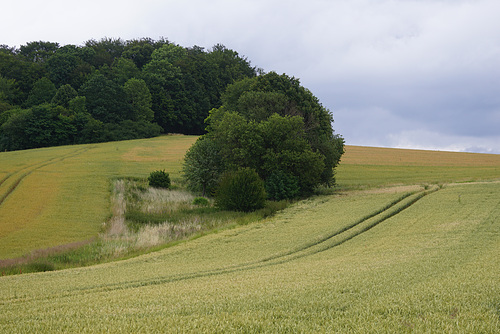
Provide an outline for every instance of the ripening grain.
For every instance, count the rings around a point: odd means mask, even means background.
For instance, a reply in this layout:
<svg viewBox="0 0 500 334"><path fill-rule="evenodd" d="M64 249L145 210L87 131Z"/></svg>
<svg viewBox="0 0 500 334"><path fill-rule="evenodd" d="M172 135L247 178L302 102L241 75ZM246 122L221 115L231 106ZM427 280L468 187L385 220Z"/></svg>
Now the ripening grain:
<svg viewBox="0 0 500 334"><path fill-rule="evenodd" d="M495 156L456 154L361 148L348 147L343 166L336 173L343 190L334 195L313 197L296 203L272 218L206 235L162 250L122 261L62 271L0 277L0 332L122 333L126 332L261 333L498 333L500 329L500 191L500 164ZM57 232L94 231L112 211L119 217L123 207L110 205L110 180L126 176L144 177L153 169L167 169L175 179L179 177L180 160L178 152L169 156L166 143L187 148L196 138L177 136L135 141L84 146L85 151L71 151L79 148L63 148L56 163L51 155L59 150L34 150L34 161L30 163L26 152L19 152L18 160L9 158L0 175L29 173L0 206L0 215L4 207L28 185L58 190L42 201L68 204L51 207L41 206L49 220L38 222L40 236L51 230L58 240L64 238ZM167 223L146 227L127 242L149 245L159 242L158 238L175 232L175 228ZM143 192L152 204L138 209L157 213L165 203L175 202L182 194ZM71 222L73 230L57 225L74 215L80 218ZM119 253L124 246L119 239L106 251ZM117 220L109 232L126 233L120 227L124 222ZM491 180L487 182L456 184L457 181Z"/></svg>
<svg viewBox="0 0 500 334"><path fill-rule="evenodd" d="M500 217L500 183L444 187L423 197L399 213L340 245L299 258L282 261L262 261L271 255L299 249L343 226L386 206L402 193L378 193L319 198L300 203L267 221L209 235L177 246L129 260L86 268L0 278L0 331L7 332L155 332L259 332L274 333L297 332L340 332L351 333L382 332L497 333L499 328L500 264L500 236L498 232Z"/></svg>
<svg viewBox="0 0 500 334"><path fill-rule="evenodd" d="M146 177L154 169L167 169L173 178L179 178L181 165L184 153L197 138L188 136L164 136L158 138L88 145L68 146L42 149L0 153L0 172L11 176L2 178L3 182L0 186L0 260L24 255L34 250L85 240L95 237L111 214L110 203L111 179L119 177ZM147 161L142 161L138 157L152 155L151 150L158 150L154 160L151 156Z"/></svg>

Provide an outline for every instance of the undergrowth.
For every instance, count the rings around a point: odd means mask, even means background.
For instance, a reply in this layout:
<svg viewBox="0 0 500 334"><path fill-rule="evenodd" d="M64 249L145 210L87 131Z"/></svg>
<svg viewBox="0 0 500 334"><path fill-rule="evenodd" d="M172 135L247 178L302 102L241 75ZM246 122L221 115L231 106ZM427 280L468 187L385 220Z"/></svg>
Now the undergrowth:
<svg viewBox="0 0 500 334"><path fill-rule="evenodd" d="M34 254L0 265L0 275L11 275L35 272L39 272L86 266L128 258L175 245L180 242L241 225L245 225L270 216L290 205L290 201L267 201L264 208L248 213L221 210L215 207L212 199L199 200L200 198L184 189L182 184L173 182L170 189L165 189L150 187L147 179L133 178L112 180L112 216L103 226L103 232L94 240L78 246L61 249L55 248L39 256Z"/></svg>

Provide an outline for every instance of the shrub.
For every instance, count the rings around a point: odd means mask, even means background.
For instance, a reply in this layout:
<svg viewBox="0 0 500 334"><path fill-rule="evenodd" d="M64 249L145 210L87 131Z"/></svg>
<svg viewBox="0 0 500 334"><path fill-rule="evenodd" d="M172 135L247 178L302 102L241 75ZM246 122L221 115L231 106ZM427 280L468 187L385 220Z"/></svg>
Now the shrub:
<svg viewBox="0 0 500 334"><path fill-rule="evenodd" d="M221 208L228 210L248 212L263 208L265 204L266 194L263 181L260 178L255 170L250 168L242 168L235 172L225 173L216 192L216 205Z"/></svg>
<svg viewBox="0 0 500 334"><path fill-rule="evenodd" d="M197 197L192 201L193 205L204 206L208 206L209 204L209 202L207 198L201 197Z"/></svg>
<svg viewBox="0 0 500 334"><path fill-rule="evenodd" d="M159 170L151 172L148 178L149 184L152 187L159 188L163 188L167 189L170 188L171 183L170 178L168 173L167 173L163 170Z"/></svg>
<svg viewBox="0 0 500 334"><path fill-rule="evenodd" d="M292 199L298 196L300 190L298 181L297 177L291 174L286 173L282 171L274 171L267 180L265 186L268 198L278 201L285 199Z"/></svg>

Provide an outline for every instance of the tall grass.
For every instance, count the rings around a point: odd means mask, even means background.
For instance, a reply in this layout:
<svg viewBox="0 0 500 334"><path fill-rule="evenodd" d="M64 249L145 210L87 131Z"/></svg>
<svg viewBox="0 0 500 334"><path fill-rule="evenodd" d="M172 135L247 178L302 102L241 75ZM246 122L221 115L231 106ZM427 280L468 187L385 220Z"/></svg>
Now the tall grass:
<svg viewBox="0 0 500 334"><path fill-rule="evenodd" d="M172 190L149 187L147 180L135 177L122 179L114 179L112 184L111 199L112 215L102 227L102 232L92 241L85 243L76 243L69 247L54 247L42 252L33 252L27 257L0 262L0 272L4 275L56 270L67 268L92 265L138 255L174 245L178 242L221 230L247 224L269 216L287 207L290 203L286 201L276 202L268 202L265 208L256 212L250 213L223 211L213 207L213 201L209 200L201 205L195 203L195 195L181 188L174 182Z"/></svg>

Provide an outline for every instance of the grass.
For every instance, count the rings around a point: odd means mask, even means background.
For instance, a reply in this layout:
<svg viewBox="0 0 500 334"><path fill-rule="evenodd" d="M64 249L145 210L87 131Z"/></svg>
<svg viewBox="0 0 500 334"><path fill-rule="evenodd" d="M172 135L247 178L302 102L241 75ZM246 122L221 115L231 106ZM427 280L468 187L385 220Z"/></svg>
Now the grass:
<svg viewBox="0 0 500 334"><path fill-rule="evenodd" d="M498 278L500 237L497 232L500 213L498 194L500 183L487 183L443 187L420 198L405 209L343 243L298 257L284 257L268 260L269 255L285 254L291 250L302 249L365 217L383 217L405 193L354 193L341 196L319 197L299 203L267 220L212 234L157 252L123 261L85 268L48 273L3 277L0 287L0 331L122 332L126 331L217 332L344 332L349 333L372 332L471 332L496 333L500 325L498 310L500 291Z"/></svg>
<svg viewBox="0 0 500 334"><path fill-rule="evenodd" d="M251 213L223 211L214 207L212 200L204 199L199 205L200 200L191 193L181 189L175 184L169 189L161 189L150 187L146 179L132 178L114 180L111 198L112 216L103 227L103 232L88 242L70 244L33 252L28 256L20 259L4 260L0 267L1 275L12 275L26 273L57 270L91 265L118 260L173 246L180 242L207 234L257 221L287 207L289 202L267 202L264 209Z"/></svg>
<svg viewBox="0 0 500 334"><path fill-rule="evenodd" d="M337 171L338 189L296 203L264 219L265 210L252 216L227 216L229 224L239 221L232 228L216 227L214 232L200 234L186 242L176 242L176 228L189 229L196 225L195 217L209 219L221 214L210 207L193 205L194 198L177 187L171 192L151 191L141 182L150 170L169 167L154 165L154 149L149 150L149 141L123 142L119 150L128 152L121 163L110 163L110 172L105 176L114 182L114 187L103 184L114 205L108 205L107 236L60 255L60 262L71 262L77 251L85 248L89 261L103 253L118 254L129 245L156 247L156 251L141 255L130 253L127 259L82 268L0 277L0 332L107 332L288 333L292 332L397 333L499 333L500 326L500 236L498 232L500 219L500 187L497 156L348 147L343 166ZM43 169L57 167L55 163L37 169L24 179L8 198L20 191L19 187ZM57 269L58 263L32 262L36 270ZM172 137L154 139L150 145L167 152L160 142L167 143ZM100 157L104 166L113 155L109 151ZM47 152L34 150L42 164ZM171 247L156 246L169 239L174 241ZM12 170L1 166L0 175L8 175ZM120 164L127 164L133 160L128 169L121 169ZM58 187L64 188L64 177ZM138 143L144 150L134 149Z"/></svg>
<svg viewBox="0 0 500 334"><path fill-rule="evenodd" d="M337 181L341 187L348 189L378 187L390 185L432 184L458 182L470 182L486 180L500 180L500 155L450 152L395 149L352 146L348 146L336 174Z"/></svg>
<svg viewBox="0 0 500 334"><path fill-rule="evenodd" d="M119 177L146 177L152 170L167 169L173 178L179 178L183 153L197 138L186 136L162 136L154 139L107 143L102 144L60 147L32 150L0 153L0 175L4 175L0 187L0 260L28 255L33 251L95 238L101 231L103 224L110 216L110 180Z"/></svg>

